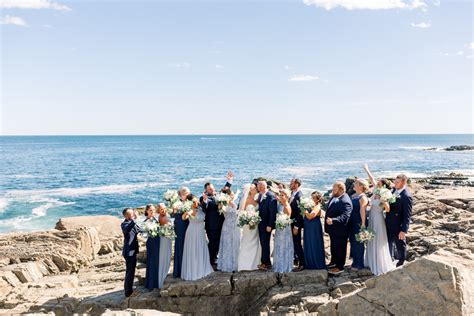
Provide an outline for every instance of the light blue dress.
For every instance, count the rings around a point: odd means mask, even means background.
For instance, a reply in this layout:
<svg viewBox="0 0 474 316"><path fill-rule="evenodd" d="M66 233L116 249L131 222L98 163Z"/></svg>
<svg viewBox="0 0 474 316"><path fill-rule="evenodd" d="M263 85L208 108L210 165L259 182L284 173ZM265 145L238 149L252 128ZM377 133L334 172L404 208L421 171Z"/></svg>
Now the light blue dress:
<svg viewBox="0 0 474 316"><path fill-rule="evenodd" d="M224 214L225 218L222 229L221 234L219 249L218 269L224 272L233 272L238 270L238 259L240 244L240 229L237 225L237 210L234 208L229 206Z"/></svg>
<svg viewBox="0 0 474 316"><path fill-rule="evenodd" d="M189 218L189 225L186 231L183 253L183 261L181 271L181 278L185 280L196 280L208 275L213 272L212 266L210 264L210 259L208 245L206 239L204 218L205 220L205 215L200 207L194 219Z"/></svg>
<svg viewBox="0 0 474 316"><path fill-rule="evenodd" d="M293 237L292 239L291 225L288 225L285 229L281 230L281 229L276 228L274 241L273 260L273 269L275 272L284 273L291 272L293 268L294 252ZM283 213L283 205L278 204L278 213Z"/></svg>
<svg viewBox="0 0 474 316"><path fill-rule="evenodd" d="M158 268L159 269L158 274L158 282L159 288L162 288L165 280L169 272L172 252L172 241L169 239L164 237L160 237L159 263ZM169 220L169 216L167 216L168 222Z"/></svg>

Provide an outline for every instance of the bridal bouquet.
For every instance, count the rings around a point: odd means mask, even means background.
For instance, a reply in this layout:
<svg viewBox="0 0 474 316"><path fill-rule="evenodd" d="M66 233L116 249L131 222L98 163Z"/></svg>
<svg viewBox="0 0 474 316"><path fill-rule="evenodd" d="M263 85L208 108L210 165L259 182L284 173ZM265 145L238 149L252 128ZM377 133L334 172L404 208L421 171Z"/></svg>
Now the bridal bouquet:
<svg viewBox="0 0 474 316"><path fill-rule="evenodd" d="M360 231L355 237L356 241L366 243L371 240L375 237L375 233L374 231L370 229L365 227L361 227Z"/></svg>
<svg viewBox="0 0 474 316"><path fill-rule="evenodd" d="M386 203L385 202L390 204L395 202L397 197L388 189L384 188L379 188L375 189L373 193L378 196L380 197L380 201L384 203Z"/></svg>
<svg viewBox="0 0 474 316"><path fill-rule="evenodd" d="M156 221L152 220L146 220L148 221L144 222L143 229L148 235L149 236L153 237L157 237L159 234L160 227L158 223Z"/></svg>
<svg viewBox="0 0 474 316"><path fill-rule="evenodd" d="M230 195L220 192L222 193L217 193L215 197L215 200L218 206L218 210L221 215L226 212L226 209L228 205L232 200L232 198Z"/></svg>
<svg viewBox="0 0 474 316"><path fill-rule="evenodd" d="M159 231L159 235L162 237L167 238L171 240L173 240L176 238L176 234L174 228L174 224L172 223L167 223L165 224L160 226Z"/></svg>
<svg viewBox="0 0 474 316"><path fill-rule="evenodd" d="M179 201L178 207L176 209L176 213L188 213L189 215L190 211L192 214L192 208L193 202L188 200L187 200L183 202Z"/></svg>
<svg viewBox="0 0 474 316"><path fill-rule="evenodd" d="M250 230L251 229L255 229L260 222L262 220L257 212L257 210L253 205L249 205L244 212L240 212L238 216L238 226L242 228L246 225L248 225Z"/></svg>
<svg viewBox="0 0 474 316"><path fill-rule="evenodd" d="M283 230L290 225L293 221L290 217L290 216L284 213L279 213L276 218L275 225L277 229Z"/></svg>
<svg viewBox="0 0 474 316"><path fill-rule="evenodd" d="M167 190L164 194L164 198L167 209L167 211L169 214L173 213L173 210L178 208L179 206L180 208L180 202L182 205L182 203L179 199L179 198L178 194L176 190Z"/></svg>
<svg viewBox="0 0 474 316"><path fill-rule="evenodd" d="M299 200L298 206L300 210L301 215L304 216L305 211L311 212L312 210L315 206L315 204L312 198L306 197L304 197Z"/></svg>

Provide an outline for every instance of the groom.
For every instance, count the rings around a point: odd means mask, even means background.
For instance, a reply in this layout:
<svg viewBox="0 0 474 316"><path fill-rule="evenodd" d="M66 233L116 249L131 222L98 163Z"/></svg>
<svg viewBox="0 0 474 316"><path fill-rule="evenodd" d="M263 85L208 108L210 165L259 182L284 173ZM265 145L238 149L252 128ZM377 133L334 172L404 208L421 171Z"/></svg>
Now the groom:
<svg viewBox="0 0 474 316"><path fill-rule="evenodd" d="M258 211L261 221L258 226L259 232L260 243L262 248L261 263L262 264L257 267L262 270L267 270L271 269L270 250L270 245L271 231L275 228L275 224L277 209L277 200L274 194L268 190L268 186L266 181L258 181L257 185L258 195Z"/></svg>
<svg viewBox="0 0 474 316"><path fill-rule="evenodd" d="M204 186L205 191L200 199L200 204L202 209L205 214L205 229L209 241L208 245L211 265L215 271L217 269L217 257L219 249L220 239L224 219L223 215L219 213L217 203L215 200L216 191L212 183L207 182ZM230 188L234 177L233 173L230 170L227 175L227 180L225 187Z"/></svg>
<svg viewBox="0 0 474 316"><path fill-rule="evenodd" d="M412 196L406 187L408 179L406 175L402 174L397 176L394 182L395 186L394 194L397 198L395 202L390 205L390 212L386 213L386 223L389 248L392 259L394 256L393 251L394 243L397 249L398 261L396 265L397 267L403 265L406 258L406 250L407 246L406 241L406 235L408 231L412 210Z"/></svg>

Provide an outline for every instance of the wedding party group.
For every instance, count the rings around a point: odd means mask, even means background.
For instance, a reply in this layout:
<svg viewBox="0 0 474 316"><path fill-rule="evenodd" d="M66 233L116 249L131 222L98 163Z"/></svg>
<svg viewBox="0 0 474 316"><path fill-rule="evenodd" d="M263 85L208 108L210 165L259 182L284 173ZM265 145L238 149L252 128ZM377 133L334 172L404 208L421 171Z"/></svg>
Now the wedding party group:
<svg viewBox="0 0 474 316"><path fill-rule="evenodd" d="M133 208L123 209L124 220L121 225L124 237L123 255L126 263L126 271L124 285L126 297L134 296L133 284L139 249L138 235L142 234L146 239L146 266L145 287L150 290L162 287L171 267L171 258L173 254L173 277L185 280L198 280L216 271L233 272L238 271L263 270L283 273L296 272L306 269L328 269L329 273L337 275L344 271L349 241L353 270L368 268L377 276L405 263L407 247L406 240L412 209L412 198L407 186L407 177L401 174L396 177L393 183L387 179L376 180L366 164L364 168L369 179L357 178L349 195L343 182L334 182L328 203L324 205L323 194L317 191L312 192L310 196L304 196L301 190L302 181L294 177L288 185L256 178L252 183L243 185L242 190L232 191L234 176L232 172L227 173L227 182L218 192L212 183L206 183L201 197L192 194L189 188L183 186L178 190L167 190L163 195L164 202L157 205L150 204L145 207L145 219L140 221ZM330 261L326 262L324 232L330 236Z"/></svg>

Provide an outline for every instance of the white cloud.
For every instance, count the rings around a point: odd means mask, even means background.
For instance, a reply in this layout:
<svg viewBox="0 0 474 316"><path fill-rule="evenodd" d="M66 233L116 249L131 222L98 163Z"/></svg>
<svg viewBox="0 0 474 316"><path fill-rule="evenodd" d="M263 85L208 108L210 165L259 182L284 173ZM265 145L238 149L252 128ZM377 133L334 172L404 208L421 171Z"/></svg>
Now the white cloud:
<svg viewBox="0 0 474 316"><path fill-rule="evenodd" d="M191 63L187 62L172 62L174 63L169 63L168 66L178 68L189 68L191 65Z"/></svg>
<svg viewBox="0 0 474 316"><path fill-rule="evenodd" d="M293 68L292 67L288 65L285 65L284 68L285 70L289 70Z"/></svg>
<svg viewBox="0 0 474 316"><path fill-rule="evenodd" d="M426 22L414 23L412 21L411 25L412 27L421 28L427 28L431 27L431 23L430 22Z"/></svg>
<svg viewBox="0 0 474 316"><path fill-rule="evenodd" d="M441 1L439 0L434 0L433 3L434 6L440 6L441 5Z"/></svg>
<svg viewBox="0 0 474 316"><path fill-rule="evenodd" d="M0 0L0 8L7 9L50 9L66 11L70 11L71 9L65 5L60 4L55 2L51 2L50 0Z"/></svg>
<svg viewBox="0 0 474 316"><path fill-rule="evenodd" d="M399 9L425 9L427 5L423 0L303 0L304 4L308 5L312 5L323 8L329 10L339 7L349 10L365 9L374 10Z"/></svg>
<svg viewBox="0 0 474 316"><path fill-rule="evenodd" d="M288 81L302 82L307 81L312 81L321 79L317 76L309 75L295 75L288 79Z"/></svg>
<svg viewBox="0 0 474 316"><path fill-rule="evenodd" d="M23 27L28 27L28 24L20 17L7 15L3 17L0 17L0 24L5 25L9 24Z"/></svg>
<svg viewBox="0 0 474 316"><path fill-rule="evenodd" d="M469 47L470 49L474 50L474 42L471 42L469 45Z"/></svg>
<svg viewBox="0 0 474 316"><path fill-rule="evenodd" d="M460 56L464 54L464 52L462 51L458 51L457 54L458 55Z"/></svg>
<svg viewBox="0 0 474 316"><path fill-rule="evenodd" d="M216 69L222 69L225 67L223 65L217 64L215 66Z"/></svg>

